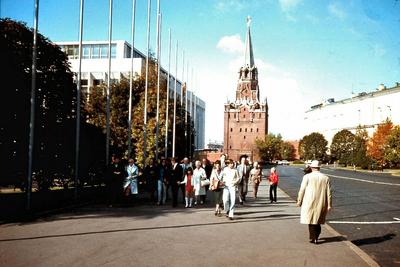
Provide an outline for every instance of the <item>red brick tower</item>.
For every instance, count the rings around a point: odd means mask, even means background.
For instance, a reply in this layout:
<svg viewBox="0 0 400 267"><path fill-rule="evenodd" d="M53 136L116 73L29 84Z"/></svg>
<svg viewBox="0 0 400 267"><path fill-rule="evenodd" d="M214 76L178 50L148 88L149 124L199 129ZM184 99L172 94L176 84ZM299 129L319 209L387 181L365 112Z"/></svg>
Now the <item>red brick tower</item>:
<svg viewBox="0 0 400 267"><path fill-rule="evenodd" d="M247 32L245 48L245 55L244 64L240 69L235 101L226 103L224 107L224 153L228 154L228 157L234 160L238 160L243 155L248 156L252 161L259 160L258 150L255 145L256 138L263 139L268 132L268 109L267 100L261 103L258 82L258 70L254 63L254 59L250 31L250 19L248 16L247 21Z"/></svg>

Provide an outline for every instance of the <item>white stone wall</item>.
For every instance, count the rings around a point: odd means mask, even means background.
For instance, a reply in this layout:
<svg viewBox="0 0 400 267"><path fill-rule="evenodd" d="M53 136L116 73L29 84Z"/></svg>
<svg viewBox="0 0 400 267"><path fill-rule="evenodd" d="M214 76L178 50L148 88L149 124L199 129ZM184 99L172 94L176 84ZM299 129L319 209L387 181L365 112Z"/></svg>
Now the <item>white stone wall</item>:
<svg viewBox="0 0 400 267"><path fill-rule="evenodd" d="M389 118L396 125L400 125L400 87L397 87L371 93L364 96L360 96L324 105L321 107L307 111L304 118L305 135L314 132L318 132L322 133L330 144L334 135L339 131L343 129L348 129L354 133L358 125L365 127L371 137L378 124Z"/></svg>

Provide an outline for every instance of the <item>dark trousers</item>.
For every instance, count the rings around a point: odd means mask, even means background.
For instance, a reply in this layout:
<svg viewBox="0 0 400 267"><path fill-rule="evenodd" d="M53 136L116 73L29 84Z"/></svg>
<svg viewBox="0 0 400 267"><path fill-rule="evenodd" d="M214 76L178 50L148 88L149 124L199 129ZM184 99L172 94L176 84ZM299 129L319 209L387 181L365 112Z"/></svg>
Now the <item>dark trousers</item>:
<svg viewBox="0 0 400 267"><path fill-rule="evenodd" d="M309 238L312 240L316 240L318 239L321 232L321 228L320 224L309 224Z"/></svg>
<svg viewBox="0 0 400 267"><path fill-rule="evenodd" d="M177 185L172 184L170 188L171 188L172 196L172 207L177 207L178 195L178 190L179 186Z"/></svg>
<svg viewBox="0 0 400 267"><path fill-rule="evenodd" d="M270 185L269 192L270 201L272 202L272 201L276 202L277 200L277 184L273 184L275 185Z"/></svg>
<svg viewBox="0 0 400 267"><path fill-rule="evenodd" d="M244 177L243 177L241 182L238 184L239 198L240 202L246 201L246 197L248 189L248 179L247 179Z"/></svg>
<svg viewBox="0 0 400 267"><path fill-rule="evenodd" d="M185 188L185 184L181 184L180 186L179 184L180 191L181 189L182 195L183 203L185 203L185 192L186 192Z"/></svg>

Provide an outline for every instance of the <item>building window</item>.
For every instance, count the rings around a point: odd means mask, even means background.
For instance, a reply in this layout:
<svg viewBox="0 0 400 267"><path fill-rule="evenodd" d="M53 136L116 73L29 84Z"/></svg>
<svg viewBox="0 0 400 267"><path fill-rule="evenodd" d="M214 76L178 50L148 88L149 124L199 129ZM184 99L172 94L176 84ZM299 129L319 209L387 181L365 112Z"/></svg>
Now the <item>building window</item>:
<svg viewBox="0 0 400 267"><path fill-rule="evenodd" d="M261 113L259 113L259 118L261 118Z"/></svg>
<svg viewBox="0 0 400 267"><path fill-rule="evenodd" d="M240 132L242 132L242 128L240 128Z"/></svg>
<svg viewBox="0 0 400 267"><path fill-rule="evenodd" d="M99 48L100 49L99 45L92 45L92 53L91 57L92 59L96 59L100 58L100 52Z"/></svg>
<svg viewBox="0 0 400 267"><path fill-rule="evenodd" d="M243 118L245 118L245 114L244 113Z"/></svg>
<svg viewBox="0 0 400 267"><path fill-rule="evenodd" d="M235 112L234 117L236 120L236 114Z"/></svg>
<svg viewBox="0 0 400 267"><path fill-rule="evenodd" d="M100 58L107 58L108 52L107 54L108 50L108 46L106 45L100 45Z"/></svg>
<svg viewBox="0 0 400 267"><path fill-rule="evenodd" d="M112 44L111 47L111 58L116 58L116 44Z"/></svg>
<svg viewBox="0 0 400 267"><path fill-rule="evenodd" d="M257 134L259 131L258 127L256 130Z"/></svg>
<svg viewBox="0 0 400 267"><path fill-rule="evenodd" d="M251 127L251 132L253 132L253 129Z"/></svg>
<svg viewBox="0 0 400 267"><path fill-rule="evenodd" d="M231 146L228 147L231 149Z"/></svg>
<svg viewBox="0 0 400 267"><path fill-rule="evenodd" d="M246 136L244 136L244 139L246 139Z"/></svg>
<svg viewBox="0 0 400 267"><path fill-rule="evenodd" d="M89 59L90 57L90 45L83 45L82 50L82 58L85 59Z"/></svg>
<svg viewBox="0 0 400 267"><path fill-rule="evenodd" d="M94 79L93 82L93 86L97 86L103 83L103 80L101 79Z"/></svg>
<svg viewBox="0 0 400 267"><path fill-rule="evenodd" d="M247 132L247 128L245 128L245 132Z"/></svg>
<svg viewBox="0 0 400 267"><path fill-rule="evenodd" d="M233 130L233 128L230 128L230 132L234 131Z"/></svg>
<svg viewBox="0 0 400 267"><path fill-rule="evenodd" d="M230 113L228 113L228 119L230 119Z"/></svg>

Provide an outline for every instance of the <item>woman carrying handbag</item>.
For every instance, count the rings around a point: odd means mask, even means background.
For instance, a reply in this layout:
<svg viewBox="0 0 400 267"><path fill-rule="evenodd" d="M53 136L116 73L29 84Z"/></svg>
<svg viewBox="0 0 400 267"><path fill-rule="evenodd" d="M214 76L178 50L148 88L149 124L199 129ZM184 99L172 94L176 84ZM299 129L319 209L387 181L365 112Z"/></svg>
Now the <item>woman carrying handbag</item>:
<svg viewBox="0 0 400 267"><path fill-rule="evenodd" d="M221 164L219 160L218 160L214 163L214 167L211 174L210 181L210 190L212 190L214 194L215 204L216 204L215 211L215 216L221 216L221 211L223 203L222 198L224 183L221 181L222 177L222 173Z"/></svg>

